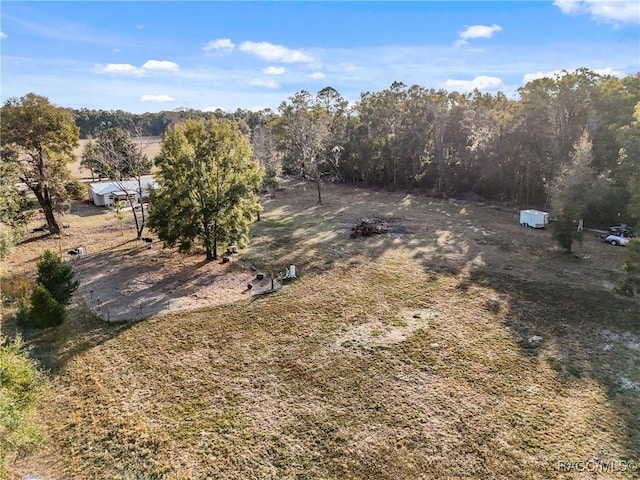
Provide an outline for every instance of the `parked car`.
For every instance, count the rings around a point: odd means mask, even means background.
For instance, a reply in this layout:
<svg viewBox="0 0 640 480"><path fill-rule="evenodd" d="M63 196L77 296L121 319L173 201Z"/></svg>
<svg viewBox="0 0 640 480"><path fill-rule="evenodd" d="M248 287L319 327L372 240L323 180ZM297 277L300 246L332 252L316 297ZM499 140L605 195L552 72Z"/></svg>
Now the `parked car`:
<svg viewBox="0 0 640 480"><path fill-rule="evenodd" d="M611 234L604 238L604 241L610 244L615 246L619 245L621 246L625 246L629 243L629 239L624 237L620 235L615 235Z"/></svg>
<svg viewBox="0 0 640 480"><path fill-rule="evenodd" d="M620 224L622 225L614 226L610 227L609 230L610 234L627 238L634 238L638 235L634 230L625 224Z"/></svg>

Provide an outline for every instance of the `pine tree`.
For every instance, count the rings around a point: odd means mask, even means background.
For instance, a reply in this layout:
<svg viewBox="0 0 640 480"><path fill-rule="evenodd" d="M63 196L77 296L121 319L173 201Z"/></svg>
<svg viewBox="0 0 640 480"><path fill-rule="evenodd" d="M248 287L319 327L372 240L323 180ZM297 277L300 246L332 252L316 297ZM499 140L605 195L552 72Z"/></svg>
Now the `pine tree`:
<svg viewBox="0 0 640 480"><path fill-rule="evenodd" d="M37 284L42 285L58 303L64 306L69 304L73 294L80 284L75 278L75 273L72 265L63 261L57 254L47 250L40 258L37 267Z"/></svg>

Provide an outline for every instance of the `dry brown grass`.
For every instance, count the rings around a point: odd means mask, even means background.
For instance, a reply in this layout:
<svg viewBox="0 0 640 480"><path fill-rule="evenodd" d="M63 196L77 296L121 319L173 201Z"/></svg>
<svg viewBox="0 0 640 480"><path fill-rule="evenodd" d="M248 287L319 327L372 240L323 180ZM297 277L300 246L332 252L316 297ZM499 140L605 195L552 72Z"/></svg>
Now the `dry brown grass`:
<svg viewBox="0 0 640 480"><path fill-rule="evenodd" d="M277 271L292 263L299 266L301 278L275 295L116 325L105 325L76 304L69 322L55 330L27 333L35 354L51 371L51 382L38 414L49 440L40 454L13 463L14 477L31 474L53 479L93 478L344 479L492 478L515 479L581 478L634 478L629 472L563 473L557 469L558 462L614 461L637 458L640 441L640 302L611 294L624 251L587 238L575 258L558 253L547 232L521 229L515 211L330 185L325 192L325 205L315 205L313 189L281 192L265 203L264 221L254 224L252 246L242 254L243 260ZM391 235L351 240L348 230L362 215L387 218L393 228ZM17 250L23 264L43 246L34 241ZM13 327L9 321L2 326L8 334Z"/></svg>
<svg viewBox="0 0 640 480"><path fill-rule="evenodd" d="M77 160L68 166L72 174L76 177L82 179L92 179L91 172L87 169L81 166L81 162L82 154L86 145L91 141L87 139L83 139L79 141L78 147L74 150ZM143 137L138 140L136 140L142 147L145 154L152 160L159 154L161 147L161 137Z"/></svg>

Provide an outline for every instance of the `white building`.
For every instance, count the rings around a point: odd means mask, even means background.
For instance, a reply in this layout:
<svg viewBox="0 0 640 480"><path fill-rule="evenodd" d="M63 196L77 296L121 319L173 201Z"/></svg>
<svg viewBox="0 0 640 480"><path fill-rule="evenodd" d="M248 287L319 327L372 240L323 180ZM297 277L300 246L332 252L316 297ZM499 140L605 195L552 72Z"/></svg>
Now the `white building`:
<svg viewBox="0 0 640 480"><path fill-rule="evenodd" d="M141 178L141 192L138 192L138 182L135 180L130 180L118 182L109 181L90 183L88 191L89 199L97 206L113 206L115 202L119 201L125 205L128 205L127 194L131 197L135 203L140 203L142 199L149 197L149 189L157 187L157 184L153 176Z"/></svg>

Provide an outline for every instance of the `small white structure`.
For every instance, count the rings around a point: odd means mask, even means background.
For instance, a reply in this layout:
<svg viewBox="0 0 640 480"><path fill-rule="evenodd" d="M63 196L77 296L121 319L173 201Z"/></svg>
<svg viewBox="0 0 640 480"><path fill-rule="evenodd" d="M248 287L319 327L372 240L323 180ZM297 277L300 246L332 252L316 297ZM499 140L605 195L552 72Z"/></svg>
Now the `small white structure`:
<svg viewBox="0 0 640 480"><path fill-rule="evenodd" d="M138 192L138 182L135 180L130 180L118 182L110 181L90 183L88 191L89 199L97 206L113 206L115 202L119 201L125 205L129 203L127 196L131 197L134 203L140 203L142 199L148 197L150 188L155 188L157 184L154 178L151 176L141 178L141 192Z"/></svg>
<svg viewBox="0 0 640 480"><path fill-rule="evenodd" d="M520 224L523 226L527 226L533 228L544 228L548 223L548 213L546 212L535 210L530 209L526 210L520 210Z"/></svg>
<svg viewBox="0 0 640 480"><path fill-rule="evenodd" d="M290 265L290 267L286 269L286 270L285 274L283 278L284 280L288 280L295 279L296 277L296 266L294 265Z"/></svg>

